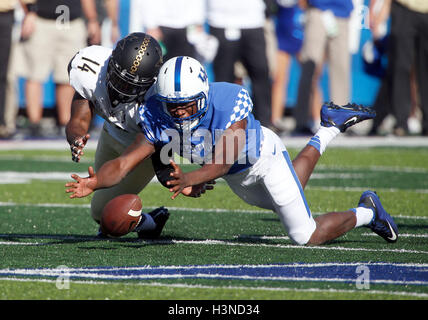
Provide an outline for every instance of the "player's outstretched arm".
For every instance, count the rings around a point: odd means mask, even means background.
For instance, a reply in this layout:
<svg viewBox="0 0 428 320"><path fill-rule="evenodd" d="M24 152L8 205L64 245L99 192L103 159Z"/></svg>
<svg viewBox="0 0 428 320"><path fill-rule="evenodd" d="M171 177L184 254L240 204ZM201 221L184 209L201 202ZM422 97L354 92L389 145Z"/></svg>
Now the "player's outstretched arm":
<svg viewBox="0 0 428 320"><path fill-rule="evenodd" d="M152 154L151 158L154 171L159 182L165 187L169 189L168 184L167 186L167 181L174 179L170 175L171 172L175 172L173 166L169 163L165 165L160 158L160 149L156 149L156 152ZM215 181L209 181L211 182L203 183L198 185L192 186L187 187L183 189L182 194L188 197L199 197L203 194L208 190L213 190L214 188Z"/></svg>
<svg viewBox="0 0 428 320"><path fill-rule="evenodd" d="M92 193L95 189L97 185L97 177L92 166L91 165L88 169L89 176L86 178L82 178L76 174L72 174L71 177L77 182L70 182L65 185L67 193L72 193L69 198L79 198L84 197Z"/></svg>
<svg viewBox="0 0 428 320"><path fill-rule="evenodd" d="M174 193L171 198L174 199L187 187L191 186L195 186L213 181L218 178L226 175L232 166L238 158L239 154L244 147L246 139L245 135L246 119L233 123L223 134L215 147L213 162L205 164L197 170L185 173L181 169L172 159L171 161L174 171L170 174L173 179L166 183L170 187L170 191Z"/></svg>
<svg viewBox="0 0 428 320"><path fill-rule="evenodd" d="M127 148L121 156L107 162L95 174L91 166L88 171L89 177L83 178L75 174L71 175L75 182L70 182L65 185L67 193L71 193L70 198L83 197L87 196L97 189L107 188L117 184L137 165L149 157L154 151L154 146L145 139L144 135L140 133L136 137L135 141Z"/></svg>
<svg viewBox="0 0 428 320"><path fill-rule="evenodd" d="M181 194L182 194L188 197L199 197L207 191L209 190L213 190L216 183L216 182L217 181L214 180L203 183L197 185L186 187L182 190Z"/></svg>
<svg viewBox="0 0 428 320"><path fill-rule="evenodd" d="M71 152L73 161L79 162L84 153L83 154L83 150L90 136L88 132L93 116L93 112L91 107L90 102L81 96L76 92L73 98L71 106L71 116L69 121L66 127L66 136L67 140L70 145Z"/></svg>

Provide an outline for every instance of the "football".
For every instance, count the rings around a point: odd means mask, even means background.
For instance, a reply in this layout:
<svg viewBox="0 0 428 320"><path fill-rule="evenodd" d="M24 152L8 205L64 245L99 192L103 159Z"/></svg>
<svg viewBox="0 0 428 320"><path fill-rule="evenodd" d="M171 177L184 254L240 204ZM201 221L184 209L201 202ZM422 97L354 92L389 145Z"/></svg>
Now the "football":
<svg viewBox="0 0 428 320"><path fill-rule="evenodd" d="M132 231L133 231L140 221L142 209L142 202L138 195L132 194L124 194L114 198L107 203L104 208L103 211L100 224L102 233L110 237L120 237L127 234Z"/></svg>

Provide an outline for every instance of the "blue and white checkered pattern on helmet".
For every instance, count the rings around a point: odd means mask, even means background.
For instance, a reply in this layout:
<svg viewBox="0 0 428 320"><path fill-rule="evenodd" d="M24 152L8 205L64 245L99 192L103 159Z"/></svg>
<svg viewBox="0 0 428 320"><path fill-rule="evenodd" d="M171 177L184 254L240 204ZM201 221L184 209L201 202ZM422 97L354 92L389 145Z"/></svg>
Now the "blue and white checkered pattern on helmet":
<svg viewBox="0 0 428 320"><path fill-rule="evenodd" d="M230 121L229 121L226 126L226 130L231 125L234 123L246 118L251 111L252 111L253 105L252 101L247 90L243 87L237 96L236 103L233 109L233 113L230 117Z"/></svg>

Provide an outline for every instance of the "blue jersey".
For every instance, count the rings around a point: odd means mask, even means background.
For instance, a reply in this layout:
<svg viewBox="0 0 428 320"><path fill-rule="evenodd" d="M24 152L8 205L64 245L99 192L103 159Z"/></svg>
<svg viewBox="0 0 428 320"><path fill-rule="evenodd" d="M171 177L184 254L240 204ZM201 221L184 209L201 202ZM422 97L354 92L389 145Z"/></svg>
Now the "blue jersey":
<svg viewBox="0 0 428 320"><path fill-rule="evenodd" d="M245 134L244 138L245 144L237 161L229 160L233 164L228 174L239 172L249 168L260 156L260 149L263 138L260 124L251 113L253 105L247 90L243 87L235 84L222 82L215 82L210 84L207 102L208 106L206 113L197 126L189 131L177 129L174 122L163 111L162 103L153 96L139 109L140 120L139 124L146 138L157 147L165 147L193 163L203 164L212 162L213 148L224 131L234 123L244 119L248 120L246 130L238 133ZM232 154L233 142L228 146Z"/></svg>

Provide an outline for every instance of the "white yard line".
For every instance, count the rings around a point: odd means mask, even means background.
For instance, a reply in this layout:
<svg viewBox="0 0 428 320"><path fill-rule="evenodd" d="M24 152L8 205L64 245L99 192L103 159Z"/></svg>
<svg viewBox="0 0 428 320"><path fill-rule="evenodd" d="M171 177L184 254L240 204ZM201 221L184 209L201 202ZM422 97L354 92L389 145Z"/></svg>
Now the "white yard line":
<svg viewBox="0 0 428 320"><path fill-rule="evenodd" d="M88 271L89 268L91 272L104 271L108 270L113 272L122 270L133 271L141 270L174 269L186 270L187 269L205 269L209 267L213 267L225 269L236 269L241 267L246 268L272 268L295 267L303 268L324 267L338 266L339 267L349 267L365 265L368 266L384 266L407 267L412 267L423 268L428 267L428 263L402 263L380 262L369 262L365 263L359 262L327 262L325 263L295 263L273 264L218 264L196 265L165 265L153 266L149 265L141 266L119 267L89 267L66 268L62 267L47 269L31 269L32 270L44 270L50 274L55 274L73 271L73 272L82 271ZM22 269L12 269L10 270L25 271L30 269ZM0 269L1 272L9 269Z"/></svg>
<svg viewBox="0 0 428 320"><path fill-rule="evenodd" d="M428 234L412 234L404 233L406 234L400 233L399 236L401 238L428 238ZM372 233L363 233L362 236L377 236L376 234Z"/></svg>
<svg viewBox="0 0 428 320"><path fill-rule="evenodd" d="M41 245L41 243L35 242L23 242L5 241L0 241L0 245L13 246L13 245L30 246L36 246Z"/></svg>
<svg viewBox="0 0 428 320"><path fill-rule="evenodd" d="M367 188L357 187L326 187L320 186L314 187L308 186L304 189L307 190L314 190L335 191L345 191L362 192L366 190L367 190ZM376 191L381 192L393 192L397 193L402 192L410 192L415 193L426 194L428 193L428 189L409 189L389 188L375 188Z"/></svg>

